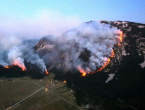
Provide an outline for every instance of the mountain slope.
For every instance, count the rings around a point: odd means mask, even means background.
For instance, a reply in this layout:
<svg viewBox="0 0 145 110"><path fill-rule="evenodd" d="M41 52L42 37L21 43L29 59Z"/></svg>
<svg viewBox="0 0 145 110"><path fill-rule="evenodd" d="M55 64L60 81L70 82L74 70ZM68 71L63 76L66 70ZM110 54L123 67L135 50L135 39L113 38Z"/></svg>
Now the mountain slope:
<svg viewBox="0 0 145 110"><path fill-rule="evenodd" d="M63 39L56 40L57 38L53 36L46 36L39 40L39 41L34 47L34 53L39 55L43 59L47 66L47 69L55 73L55 79L60 81L66 80L67 87L71 88L75 91L74 95L78 104L86 109L113 110L141 110L145 109L144 103L145 97L145 53L145 24L136 23L127 21L101 21L102 24L105 24L106 27L102 26L98 28L102 30L104 29L108 29L104 31L99 31L98 38L102 40L96 41L92 43L98 45L90 48L92 49L87 49L83 41L83 48L79 48L80 44L77 42L83 40L80 38L86 38L89 40L91 39L93 34L87 33L90 28L90 27L97 30L99 25L93 21L84 23L77 28L70 30L63 34ZM109 58L110 62L100 71L95 72L97 73L91 74L87 74L86 77L82 77L80 73L74 68L74 65L69 65L69 68L65 68L67 64L73 63L74 64L80 64L80 62L72 63L78 60L71 60L75 57L81 59L83 61L83 65L81 65L85 71L86 64L87 66L90 61L90 56L93 54L89 51L94 49L91 48L98 49L98 53L102 55L101 57L96 55L99 63L95 69L98 70L103 65L104 58ZM112 27L115 27L119 29L123 32L123 38L122 42L118 41L118 37L114 37L119 33L111 34L114 32ZM74 31L76 35L81 37L74 43L74 40L70 40L74 35ZM75 55L71 56L71 53L74 47L77 47L78 49L73 52L77 53L77 57ZM110 49L109 47L111 41L115 41ZM113 48L114 54L111 58L110 54L112 51ZM31 72L28 67L27 73ZM105 45L104 45L100 44L105 41ZM100 51L104 51L103 56ZM106 51L103 50L104 48L109 50ZM105 39L101 37L105 35ZM89 28L84 28L84 26L89 27ZM100 45L102 45L103 48L100 48ZM83 31L78 29L83 29ZM105 52L108 54L104 54ZM103 60L99 60L102 58ZM32 73L35 74L35 72Z"/></svg>

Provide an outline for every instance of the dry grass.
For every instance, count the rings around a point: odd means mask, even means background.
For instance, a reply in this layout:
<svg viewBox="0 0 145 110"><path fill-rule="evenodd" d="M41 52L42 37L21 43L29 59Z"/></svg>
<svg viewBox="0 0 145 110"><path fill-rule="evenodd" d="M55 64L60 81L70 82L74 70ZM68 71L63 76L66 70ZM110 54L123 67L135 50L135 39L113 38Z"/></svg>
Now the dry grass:
<svg viewBox="0 0 145 110"><path fill-rule="evenodd" d="M53 80L54 75L52 74L51 74L42 79L30 79L29 77L21 78L16 78L11 81L5 80L4 82L0 82L0 89L1 87L0 94L0 110L3 110L13 105L18 102L27 97L31 94L43 87L46 88L41 90L40 91L33 95L27 100L21 103L19 103L15 106L8 110L75 110L79 109L75 106L75 100L73 96L73 92L69 89L66 87L65 83L59 81Z"/></svg>

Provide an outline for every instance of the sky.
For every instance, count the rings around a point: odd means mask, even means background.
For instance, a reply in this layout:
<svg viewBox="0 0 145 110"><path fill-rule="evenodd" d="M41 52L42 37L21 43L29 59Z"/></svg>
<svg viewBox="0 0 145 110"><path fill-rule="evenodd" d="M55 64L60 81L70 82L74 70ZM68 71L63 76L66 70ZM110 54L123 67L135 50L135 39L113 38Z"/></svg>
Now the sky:
<svg viewBox="0 0 145 110"><path fill-rule="evenodd" d="M23 40L30 39L39 39L44 36L46 35L50 35L59 36L63 33L67 31L76 27L84 22L87 22L92 20L95 21L105 20L110 21L114 21L118 20L125 21L131 21L135 22L144 23L145 25L145 0L0 0L0 47L3 48L7 49L11 47L11 46L15 44L16 45L23 41ZM8 44L10 45L5 45Z"/></svg>
<svg viewBox="0 0 145 110"><path fill-rule="evenodd" d="M100 20L105 20L112 21L116 20L127 21L131 21L136 22L145 23L145 0L40 0L14 0L0 0L0 17L5 16L14 16L27 17L31 18L33 16L37 13L42 11L43 10L48 10L52 12L56 12L66 17L73 16L77 17L83 22L93 20L97 21Z"/></svg>

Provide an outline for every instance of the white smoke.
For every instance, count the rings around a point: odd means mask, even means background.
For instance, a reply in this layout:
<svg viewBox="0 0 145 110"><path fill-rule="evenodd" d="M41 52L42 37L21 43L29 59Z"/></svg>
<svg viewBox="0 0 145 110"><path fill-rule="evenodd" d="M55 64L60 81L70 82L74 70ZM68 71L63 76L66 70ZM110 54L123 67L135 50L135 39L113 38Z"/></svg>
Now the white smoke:
<svg viewBox="0 0 145 110"><path fill-rule="evenodd" d="M26 60L26 62L28 62L32 64L36 65L43 71L47 70L46 67L45 63L44 63L43 59L40 58L38 54L34 53L33 48L30 52L29 50L29 53L24 56Z"/></svg>
<svg viewBox="0 0 145 110"><path fill-rule="evenodd" d="M0 61L0 65L5 66L12 65L16 65L20 67L21 68L26 68L24 62L25 61L38 66L42 71L46 70L46 66L44 62L39 56L38 54L34 53L33 47L35 46L38 41L36 40L27 40L23 42L20 45L14 46L9 50L5 53L7 54L1 54L0 57L1 55ZM4 59L7 61L4 61L2 56L4 56L4 55L8 56Z"/></svg>
<svg viewBox="0 0 145 110"><path fill-rule="evenodd" d="M86 23L85 23L72 30L68 31L61 36L61 37L55 40L59 42L55 44L57 48L54 48L52 52L51 50L48 54L48 56L54 56L51 62L48 61L48 64L58 64L61 62L65 63L65 68L68 69L73 69L73 68L77 69L78 66L81 66L84 70L88 72L93 71L100 68L102 66L107 62L109 62L107 58L111 57L114 45L119 43L120 41L120 33L121 31L116 28L111 28L111 26L109 25L103 24L96 22L88 22ZM90 54L90 56L88 56L88 61L85 61L80 57L83 52L84 56L83 54L84 58L86 55L84 54L86 54L85 50L87 50ZM62 54L63 53L64 55L66 57L63 59L59 58ZM48 59L47 55L44 57ZM65 55L64 53L68 53L66 54Z"/></svg>
<svg viewBox="0 0 145 110"><path fill-rule="evenodd" d="M8 66L8 65L4 60L0 58L0 65L3 66Z"/></svg>
<svg viewBox="0 0 145 110"><path fill-rule="evenodd" d="M8 53L8 60L10 63L10 65L16 64L20 67L22 68L25 67L24 64L24 60L22 55L23 55L19 47L14 46L14 47L11 48Z"/></svg>
<svg viewBox="0 0 145 110"><path fill-rule="evenodd" d="M45 69L46 71L46 67L45 63L47 63L49 67L48 68L50 69L54 67L60 66L64 68L66 69L64 70L73 70L78 68L79 65L82 68L87 72L96 71L94 70L98 69L108 62L109 57L111 57L114 45L119 43L120 41L120 33L121 31L116 28L111 28L111 26L109 25L103 24L96 22L93 21L85 23L72 30L66 32L60 36L58 37L48 36L48 38L44 39L43 44L41 44L38 51L37 51L32 48L36 45L37 41L33 42L24 42L20 45L15 46L10 49L8 53L8 59L7 59L10 63L11 64L13 63L15 59L21 64L24 65L24 60L32 64L36 65L44 71ZM42 50L46 47L51 47L50 44L55 45L43 55L43 59L40 58L38 54L41 54L41 50ZM87 53L89 54L87 57Z"/></svg>
<svg viewBox="0 0 145 110"><path fill-rule="evenodd" d="M0 14L0 45L2 48L0 47L0 52L4 50L10 49L12 46L20 44L23 40L32 39L39 39L43 36L48 35L53 35L58 36L69 29L73 28L80 24L81 22L81 20L76 16L65 16L59 12L53 10L47 9L43 10L39 10L38 12L35 12L30 16L29 17L24 15L23 16L17 15L11 14L13 15L9 15L3 14L5 15Z"/></svg>
<svg viewBox="0 0 145 110"><path fill-rule="evenodd" d="M13 15L15 14L8 15L4 14L3 16L1 13L0 18L0 61L0 65L4 66L13 64L16 60L20 67L22 66L20 65L24 66L24 61L34 64L35 64L44 71L44 68L46 71L46 67L44 61L33 51L32 47L34 47L35 46L30 43L22 44L24 40L36 39L40 39L43 36L52 34L53 35L57 36L61 34L69 29L73 28L79 24L80 23L80 19L76 16L65 16L59 12L53 10L47 9L43 10L39 10L39 11L34 13L30 16L29 17L24 15L23 16L19 15ZM7 51L6 54L4 56L5 51Z"/></svg>

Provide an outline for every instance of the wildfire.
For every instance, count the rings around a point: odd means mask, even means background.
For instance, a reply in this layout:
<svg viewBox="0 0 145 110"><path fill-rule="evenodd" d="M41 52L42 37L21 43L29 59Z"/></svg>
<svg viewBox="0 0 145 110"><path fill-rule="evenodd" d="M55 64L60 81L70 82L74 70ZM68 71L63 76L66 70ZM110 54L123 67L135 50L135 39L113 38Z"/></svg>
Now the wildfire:
<svg viewBox="0 0 145 110"><path fill-rule="evenodd" d="M49 74L49 73L46 69L45 72L46 75Z"/></svg>
<svg viewBox="0 0 145 110"><path fill-rule="evenodd" d="M121 43L123 39L123 32L121 30L120 35L120 37L119 38Z"/></svg>
<svg viewBox="0 0 145 110"><path fill-rule="evenodd" d="M79 65L78 68L79 71L82 75L81 76L85 77L87 73L90 74L92 74L100 71L104 69L110 62L111 61L110 58L107 58L103 66L98 69L98 70L91 72L85 72ZM113 52L111 56L114 57L115 53L114 55L114 51L111 52Z"/></svg>
<svg viewBox="0 0 145 110"><path fill-rule="evenodd" d="M81 76L85 77L87 73L79 66L78 67L79 72L82 74Z"/></svg>
<svg viewBox="0 0 145 110"><path fill-rule="evenodd" d="M79 71L82 75L84 77L85 77L87 73L90 74L92 74L100 71L104 69L110 62L111 61L110 58L113 58L115 55L114 50L112 50L111 55L110 54L109 58L105 59L104 64L97 70L92 72L86 72L79 66L77 67ZM119 41L122 42L123 38L123 33L124 32L120 31ZM119 46L122 44L118 43L118 47Z"/></svg>
<svg viewBox="0 0 145 110"><path fill-rule="evenodd" d="M96 71L98 72L105 68L110 62L111 61L110 58L107 58L107 59L104 64L101 68L98 68L100 69Z"/></svg>
<svg viewBox="0 0 145 110"><path fill-rule="evenodd" d="M15 64L9 66L5 66L3 67L7 69L17 65L18 66L23 70L21 71L26 71L26 67L24 66L20 67L19 65Z"/></svg>
<svg viewBox="0 0 145 110"><path fill-rule="evenodd" d="M62 81L65 83L66 83L66 80Z"/></svg>
<svg viewBox="0 0 145 110"><path fill-rule="evenodd" d="M4 68L9 68L9 66L5 66Z"/></svg>
<svg viewBox="0 0 145 110"><path fill-rule="evenodd" d="M27 70L26 69L26 68L23 63L22 65L19 61L15 60L13 64L15 66L19 66L22 70L23 71Z"/></svg>
<svg viewBox="0 0 145 110"><path fill-rule="evenodd" d="M110 58L107 58L105 62L104 61L104 65L97 70L92 72L90 72L90 74L94 74L95 73L103 70L110 62L111 61Z"/></svg>
<svg viewBox="0 0 145 110"><path fill-rule="evenodd" d="M4 68L8 68L7 69L13 66L4 66Z"/></svg>
<svg viewBox="0 0 145 110"><path fill-rule="evenodd" d="M22 67L22 71L26 71L26 68L24 67Z"/></svg>
<svg viewBox="0 0 145 110"><path fill-rule="evenodd" d="M113 58L115 55L114 51L112 49L111 56L109 57Z"/></svg>
<svg viewBox="0 0 145 110"><path fill-rule="evenodd" d="M93 72L89 72L91 73L95 73L98 72L102 70L109 64L111 60L109 59L112 58L116 55L115 54L113 50L112 50L110 58L108 58L107 59L102 67L101 67L97 70ZM123 39L123 32L121 30L120 35L119 39L121 43ZM119 45L121 45L120 42Z"/></svg>

